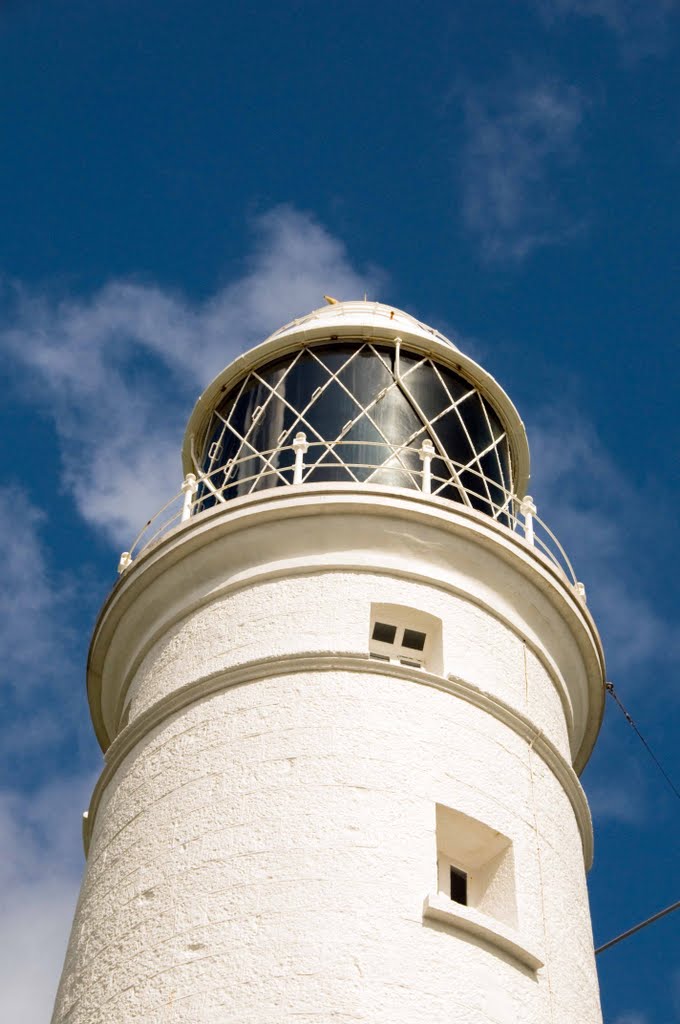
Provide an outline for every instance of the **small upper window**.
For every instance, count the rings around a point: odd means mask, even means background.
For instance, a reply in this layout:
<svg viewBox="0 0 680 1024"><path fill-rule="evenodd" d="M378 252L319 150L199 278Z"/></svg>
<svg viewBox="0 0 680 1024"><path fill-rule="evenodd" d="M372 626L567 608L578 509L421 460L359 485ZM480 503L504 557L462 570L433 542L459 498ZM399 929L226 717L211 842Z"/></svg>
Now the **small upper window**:
<svg viewBox="0 0 680 1024"><path fill-rule="evenodd" d="M442 624L440 619L419 609L393 604L375 604L371 605L370 625L368 639L369 654L374 659L441 674L443 670L442 657Z"/></svg>
<svg viewBox="0 0 680 1024"><path fill-rule="evenodd" d="M373 625L369 650L370 656L376 659L405 665L409 667L422 668L424 661L423 654L428 634L410 628L376 620Z"/></svg>

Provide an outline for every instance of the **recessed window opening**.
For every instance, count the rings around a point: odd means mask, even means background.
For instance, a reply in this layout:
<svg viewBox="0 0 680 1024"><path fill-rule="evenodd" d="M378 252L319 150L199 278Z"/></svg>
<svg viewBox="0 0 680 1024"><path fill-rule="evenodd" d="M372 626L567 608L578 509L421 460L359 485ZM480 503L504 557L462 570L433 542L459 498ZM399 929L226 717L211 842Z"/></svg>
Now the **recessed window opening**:
<svg viewBox="0 0 680 1024"><path fill-rule="evenodd" d="M380 660L404 665L408 667L422 668L424 659L417 657L417 653L424 651L427 635L423 632L389 623L376 620L373 625L369 652L371 657Z"/></svg>
<svg viewBox="0 0 680 1024"><path fill-rule="evenodd" d="M516 888L513 849L510 839L490 826L463 813L442 805L436 805L437 868L437 887L439 894L458 904L473 908L512 927L517 926Z"/></svg>
<svg viewBox="0 0 680 1024"><path fill-rule="evenodd" d="M416 669L426 669L432 672L442 672L442 620L419 609L387 604L372 604L369 637L369 655L374 659Z"/></svg>

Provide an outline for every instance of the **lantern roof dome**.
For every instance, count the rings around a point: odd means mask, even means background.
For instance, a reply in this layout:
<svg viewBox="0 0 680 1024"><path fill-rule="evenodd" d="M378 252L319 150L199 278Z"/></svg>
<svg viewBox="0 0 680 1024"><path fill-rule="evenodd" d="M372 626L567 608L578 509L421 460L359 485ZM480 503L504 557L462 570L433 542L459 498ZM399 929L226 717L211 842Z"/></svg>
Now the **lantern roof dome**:
<svg viewBox="0 0 680 1024"><path fill-rule="evenodd" d="M339 301L326 297L325 305L301 317L295 319L277 330L266 339L267 342L283 338L291 334L297 334L302 327L311 330L317 327L331 327L335 322L339 327L360 326L365 330L371 327L421 336L427 339L435 339L458 351L457 346L437 330L423 323L408 313L393 306L376 301L360 300Z"/></svg>

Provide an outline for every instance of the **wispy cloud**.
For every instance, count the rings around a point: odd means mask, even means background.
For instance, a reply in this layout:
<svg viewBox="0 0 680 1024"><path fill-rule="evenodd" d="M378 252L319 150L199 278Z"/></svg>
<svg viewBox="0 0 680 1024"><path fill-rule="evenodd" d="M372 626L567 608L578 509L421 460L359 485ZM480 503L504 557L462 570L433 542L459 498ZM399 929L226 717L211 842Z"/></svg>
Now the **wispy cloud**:
<svg viewBox="0 0 680 1024"><path fill-rule="evenodd" d="M63 668L61 653L55 660L56 651L65 652L64 624L58 609L56 586L50 575L40 534L46 516L34 506L20 488L5 486L0 489L0 562L3 568L3 586L0 590L0 686L10 687L16 692L32 692L46 671L51 675Z"/></svg>
<svg viewBox="0 0 680 1024"><path fill-rule="evenodd" d="M45 514L34 506L26 493L16 486L0 487L0 563L4 567L0 599L0 775L28 786L37 772L58 760L58 752L68 746L73 764L80 759L87 715L86 704L79 679L84 669L84 653L80 652L74 623L83 603L73 579L52 571L46 540L49 536L49 523ZM41 754L40 763L35 756L39 750Z"/></svg>
<svg viewBox="0 0 680 1024"><path fill-rule="evenodd" d="M362 275L352 268L343 245L310 217L289 207L279 207L253 221L253 249L244 272L205 302L194 303L184 296L152 286L126 281L113 281L87 299L54 298L18 287L4 329L0 329L0 343L27 372L26 381L46 415L53 416L60 439L64 481L84 519L122 546L127 546L146 519L180 487L179 452L183 428L192 404L203 386L229 361L287 320L321 304L324 292L351 299L380 283L381 274L371 267Z"/></svg>
<svg viewBox="0 0 680 1024"><path fill-rule="evenodd" d="M584 104L581 94L574 88L555 80L516 74L512 80L493 90L468 90L464 100L466 138L463 149L460 174L463 223L478 242L484 257L494 261L519 262L537 248L562 242L580 230L580 223L569 214L560 200L556 179L560 171L574 162L578 154L578 131L582 120Z"/></svg>
<svg viewBox="0 0 680 1024"><path fill-rule="evenodd" d="M4 951L0 960L0 1007L2 1020L36 1024L49 1020L76 899L83 862L79 833L79 818L88 801L93 780L89 778L69 778L50 783L30 795L10 790L0 790L0 947Z"/></svg>
<svg viewBox="0 0 680 1024"><path fill-rule="evenodd" d="M617 1017L613 1024L648 1024L648 1018L646 1014L633 1011L625 1013Z"/></svg>
<svg viewBox="0 0 680 1024"><path fill-rule="evenodd" d="M199 391L225 364L287 320L321 304L324 292L350 299L374 290L383 278L374 268L361 275L351 265L343 246L311 217L282 206L254 220L252 250L242 273L205 302L194 302L179 293L132 281L114 281L87 298L66 297L13 285L0 316L0 343L16 367L19 386L54 424L60 445L62 481L84 520L124 547L147 518L179 487L179 451L184 422ZM51 765L59 761L43 752L67 742L69 764L83 762L77 751L79 730L87 725L81 686L72 684L83 668L72 657L77 644L70 629L75 609L72 582L52 572L46 541L50 523L28 494L9 487L0 490L0 556L4 583L0 598L0 696L5 724L0 726L3 757L17 778L17 787L0 790L0 996L1 1018L33 1024L49 1019L82 867L79 819L89 799L93 777L56 777L42 789L21 773L21 764L34 763L37 748Z"/></svg>
<svg viewBox="0 0 680 1024"><path fill-rule="evenodd" d="M626 62L633 62L647 56L664 54L668 46L670 30L670 18L678 9L678 0L533 0L547 25L551 25L568 16L584 17L599 20L615 35L622 56Z"/></svg>

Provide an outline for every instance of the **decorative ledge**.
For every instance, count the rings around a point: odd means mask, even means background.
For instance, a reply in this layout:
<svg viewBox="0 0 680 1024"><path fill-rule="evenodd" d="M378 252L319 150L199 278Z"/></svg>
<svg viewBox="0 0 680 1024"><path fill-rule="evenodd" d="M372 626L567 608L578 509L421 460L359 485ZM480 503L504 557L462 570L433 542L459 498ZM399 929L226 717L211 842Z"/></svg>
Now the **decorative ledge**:
<svg viewBox="0 0 680 1024"><path fill-rule="evenodd" d="M519 938L513 930L473 908L456 903L441 894L429 894L424 901L423 917L436 920L448 924L508 953L524 965L535 971L544 966L544 961L520 942Z"/></svg>

